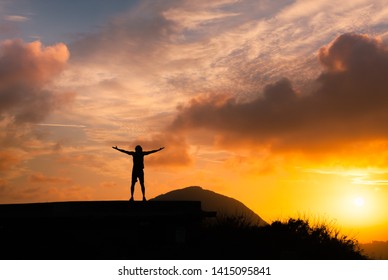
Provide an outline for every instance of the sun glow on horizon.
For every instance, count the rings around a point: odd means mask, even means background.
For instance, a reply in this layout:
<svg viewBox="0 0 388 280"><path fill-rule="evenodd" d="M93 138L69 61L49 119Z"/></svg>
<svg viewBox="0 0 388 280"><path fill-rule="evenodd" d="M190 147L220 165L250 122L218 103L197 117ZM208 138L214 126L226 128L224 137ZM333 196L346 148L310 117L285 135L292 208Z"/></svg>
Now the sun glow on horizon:
<svg viewBox="0 0 388 280"><path fill-rule="evenodd" d="M267 205L265 198L255 211L262 215L264 207L272 208L263 215L269 221L277 220L279 216L283 218L287 217L292 218L299 217L301 212L303 218L314 219L324 218L337 223L345 235L355 236L361 242L370 242L374 240L386 239L386 234L382 231L387 221L386 190L382 185L385 174L384 170L369 166L364 168L359 167L341 166L334 167L322 161L322 165L313 167L314 162L299 161L306 167L310 165L311 169L299 167L287 170L287 173L281 174L282 179L275 178L272 186L265 192L260 193L260 197L267 197L269 201L277 201L276 206ZM278 195L281 190L283 196Z"/></svg>

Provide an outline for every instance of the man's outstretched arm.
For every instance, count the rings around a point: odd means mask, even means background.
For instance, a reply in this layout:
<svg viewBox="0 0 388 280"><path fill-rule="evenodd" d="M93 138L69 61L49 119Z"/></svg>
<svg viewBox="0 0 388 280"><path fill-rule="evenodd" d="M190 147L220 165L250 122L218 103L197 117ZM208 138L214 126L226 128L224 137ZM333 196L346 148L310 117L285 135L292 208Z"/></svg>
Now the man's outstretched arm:
<svg viewBox="0 0 388 280"><path fill-rule="evenodd" d="M127 154L131 155L135 152L128 151L121 149L116 146L113 146L115 147L111 147L114 149Z"/></svg>
<svg viewBox="0 0 388 280"><path fill-rule="evenodd" d="M165 148L163 147L160 148L155 150L147 151L143 151L143 154L146 155L154 153L162 150L163 149Z"/></svg>

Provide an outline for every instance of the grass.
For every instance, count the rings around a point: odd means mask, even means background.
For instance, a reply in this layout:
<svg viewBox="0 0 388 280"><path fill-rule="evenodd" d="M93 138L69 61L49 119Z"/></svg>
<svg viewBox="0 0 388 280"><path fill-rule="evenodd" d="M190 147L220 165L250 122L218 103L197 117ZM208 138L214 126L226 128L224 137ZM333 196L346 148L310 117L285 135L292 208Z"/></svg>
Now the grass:
<svg viewBox="0 0 388 280"><path fill-rule="evenodd" d="M202 232L203 236L201 241L203 246L210 247L211 256L215 258L220 258L233 255L241 257L243 255L250 259L330 259L334 260L343 259L368 259L363 254L356 239L343 235L340 231L334 224L323 221L316 223L312 223L307 219L295 218L290 218L284 221L275 221L268 225L260 227L249 223L243 216L220 217L215 224L210 225Z"/></svg>

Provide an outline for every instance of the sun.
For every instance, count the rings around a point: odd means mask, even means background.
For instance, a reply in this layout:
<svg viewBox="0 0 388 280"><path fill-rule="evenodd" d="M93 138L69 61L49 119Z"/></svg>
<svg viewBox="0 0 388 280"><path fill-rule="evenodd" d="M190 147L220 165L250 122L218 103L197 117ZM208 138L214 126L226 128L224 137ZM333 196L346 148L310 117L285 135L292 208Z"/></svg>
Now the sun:
<svg viewBox="0 0 388 280"><path fill-rule="evenodd" d="M363 197L357 196L359 197L354 198L353 203L355 206L360 208L364 206L365 204L365 199Z"/></svg>

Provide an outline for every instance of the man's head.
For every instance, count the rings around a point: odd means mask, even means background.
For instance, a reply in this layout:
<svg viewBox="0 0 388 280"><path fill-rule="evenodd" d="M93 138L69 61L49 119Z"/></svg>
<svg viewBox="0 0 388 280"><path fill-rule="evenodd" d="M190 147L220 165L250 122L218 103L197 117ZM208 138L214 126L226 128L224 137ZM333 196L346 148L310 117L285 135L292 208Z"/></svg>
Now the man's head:
<svg viewBox="0 0 388 280"><path fill-rule="evenodd" d="M142 152L142 147L139 145L138 144L135 148L135 151L138 152Z"/></svg>

